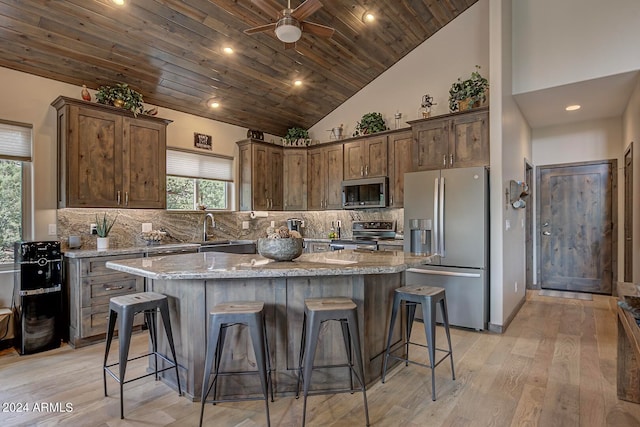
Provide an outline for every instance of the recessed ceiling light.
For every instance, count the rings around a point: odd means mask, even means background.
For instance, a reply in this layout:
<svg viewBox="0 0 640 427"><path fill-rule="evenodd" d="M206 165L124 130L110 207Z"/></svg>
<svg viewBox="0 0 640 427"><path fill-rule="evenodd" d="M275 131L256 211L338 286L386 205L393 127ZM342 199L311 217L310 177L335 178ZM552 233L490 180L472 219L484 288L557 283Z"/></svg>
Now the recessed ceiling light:
<svg viewBox="0 0 640 427"><path fill-rule="evenodd" d="M220 103L216 100L212 98L207 101L207 105L211 108L218 108L220 105Z"/></svg>
<svg viewBox="0 0 640 427"><path fill-rule="evenodd" d="M230 47L224 47L223 50L224 53L228 54L232 54L234 52L232 48Z"/></svg>
<svg viewBox="0 0 640 427"><path fill-rule="evenodd" d="M574 105L570 105L565 108L566 111L574 111L580 109L581 107L582 106L576 104Z"/></svg>
<svg viewBox="0 0 640 427"><path fill-rule="evenodd" d="M123 0L112 0L113 3L119 6L120 6L124 5L125 1Z"/></svg>
<svg viewBox="0 0 640 427"><path fill-rule="evenodd" d="M365 12L363 15L363 21L366 22L370 23L374 21L375 21L375 15L372 14L374 13L369 12Z"/></svg>
<svg viewBox="0 0 640 427"><path fill-rule="evenodd" d="M302 81L300 80L295 80L294 83L295 86L300 86L302 85Z"/></svg>

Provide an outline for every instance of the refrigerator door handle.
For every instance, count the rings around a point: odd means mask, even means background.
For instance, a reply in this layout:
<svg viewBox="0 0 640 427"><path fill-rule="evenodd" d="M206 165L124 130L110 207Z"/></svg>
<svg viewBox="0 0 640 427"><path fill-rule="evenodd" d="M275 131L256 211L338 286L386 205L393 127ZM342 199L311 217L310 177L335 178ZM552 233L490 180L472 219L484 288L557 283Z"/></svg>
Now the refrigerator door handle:
<svg viewBox="0 0 640 427"><path fill-rule="evenodd" d="M439 253L439 240L438 211L439 189L439 178L435 178L434 187L434 201L433 199L434 207L434 213L433 228L432 249L432 253L436 254Z"/></svg>
<svg viewBox="0 0 640 427"><path fill-rule="evenodd" d="M453 272L447 271L431 270L427 270L416 268L410 268L405 271L409 272L428 275L454 276L459 277L480 278L482 276L478 273L471 273Z"/></svg>
<svg viewBox="0 0 640 427"><path fill-rule="evenodd" d="M439 222L439 230L440 236L439 235L440 250L440 254L442 258L446 257L445 241L444 224L444 213L445 191L445 178L441 176L440 180L439 201L438 205L439 207L439 214L438 218Z"/></svg>

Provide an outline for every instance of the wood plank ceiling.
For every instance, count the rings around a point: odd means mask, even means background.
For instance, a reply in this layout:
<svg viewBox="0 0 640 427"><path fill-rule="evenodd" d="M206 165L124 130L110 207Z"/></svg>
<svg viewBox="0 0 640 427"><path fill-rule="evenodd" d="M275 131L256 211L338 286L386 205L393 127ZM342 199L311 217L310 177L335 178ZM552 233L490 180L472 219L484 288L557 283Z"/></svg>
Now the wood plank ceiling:
<svg viewBox="0 0 640 427"><path fill-rule="evenodd" d="M325 39L304 33L294 49L286 49L271 31L252 35L243 34L244 29L276 21L248 0L125 0L125 6L117 6L110 0L0 0L0 66L76 85L85 85L90 88L124 82L143 94L145 102L191 114L277 135L284 135L291 126L309 128L478 0L322 0L323 6L306 20L335 28L333 38ZM286 0L263 0L277 10L285 8ZM373 24L363 22L364 11L371 11L377 17ZM217 110L209 108L206 101L214 97L221 105ZM222 47L233 47L234 54L223 54ZM300 0L292 0L292 9L300 4ZM302 86L293 86L296 79L302 80Z"/></svg>

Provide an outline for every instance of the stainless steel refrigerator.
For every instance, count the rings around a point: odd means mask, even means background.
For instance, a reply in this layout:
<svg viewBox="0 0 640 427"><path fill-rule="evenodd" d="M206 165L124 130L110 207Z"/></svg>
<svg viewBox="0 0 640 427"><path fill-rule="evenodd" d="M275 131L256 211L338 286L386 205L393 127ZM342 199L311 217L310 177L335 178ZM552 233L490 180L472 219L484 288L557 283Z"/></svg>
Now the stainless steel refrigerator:
<svg viewBox="0 0 640 427"><path fill-rule="evenodd" d="M489 309L488 264L489 239L488 204L488 171L483 167L474 167L405 173L404 216L405 252L411 252L411 238L422 235L421 242L428 252L437 254L432 263L424 267L409 269L406 274L406 285L427 285L445 288L450 325L482 330L487 327ZM411 219L423 219L419 223L424 228L431 228L417 233L411 231ZM438 322L440 317L438 309Z"/></svg>

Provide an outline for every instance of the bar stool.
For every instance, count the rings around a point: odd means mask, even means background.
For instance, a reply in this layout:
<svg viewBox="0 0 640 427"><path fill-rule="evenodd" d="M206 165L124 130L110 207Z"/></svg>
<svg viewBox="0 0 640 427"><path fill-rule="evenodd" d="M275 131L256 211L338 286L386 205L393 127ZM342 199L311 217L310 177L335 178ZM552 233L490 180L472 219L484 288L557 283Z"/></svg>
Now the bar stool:
<svg viewBox="0 0 640 427"><path fill-rule="evenodd" d="M300 383L302 379L304 397L302 426L305 426L307 399L309 394L313 395L354 392L352 375L355 375L360 384L363 395L366 420L366 425L369 426L369 418L360 341L356 305L351 299L342 297L322 298L305 299L305 308L303 322L298 371L299 373L297 385L296 398L299 398ZM340 322L348 360L346 365L314 366L319 368L349 367L350 382L351 388L347 390L321 390L309 392L315 354L319 337L320 328L322 323L331 320ZM352 355L352 344L355 355L357 370L354 370L354 363Z"/></svg>
<svg viewBox="0 0 640 427"><path fill-rule="evenodd" d="M209 315L209 327L201 399L200 427L202 426L204 410L207 397L213 387L213 398L209 403L230 402L264 399L267 418L267 425L270 426L270 421L268 400L268 389L271 394L271 399L273 403L273 387L271 377L271 368L269 358L269 350L264 317L264 303L252 301L238 301L225 303L214 306ZM220 365L227 328L239 324L243 324L249 328L257 365L257 371L227 372L220 372ZM259 374L264 398L252 398L216 399L218 376L239 375L246 374ZM209 384L210 375L214 376L213 381Z"/></svg>
<svg viewBox="0 0 640 427"><path fill-rule="evenodd" d="M455 380L455 375L446 301L445 289L440 287L420 286L406 286L395 289L393 304L382 376L382 384L385 380L388 360L390 358L404 361L406 366L411 363L430 368L432 379L432 400L436 401L435 386L435 367L448 357L450 358L452 374L452 379ZM406 358L398 357L390 354L390 348L395 322L400 305L403 300L407 309L406 326L406 339L404 343L406 350ZM409 341L417 304L421 304L423 312L423 320L427 342L427 346ZM435 348L436 307L439 302L448 345L448 350ZM409 360L409 344L428 348L430 365L427 365ZM436 350L447 353L436 363L435 358Z"/></svg>
<svg viewBox="0 0 640 427"><path fill-rule="evenodd" d="M103 377L105 398L107 394L106 373L109 373L120 385L120 405L121 419L124 419L123 400L123 384L131 382L152 375L158 380L158 373L171 369L175 369L179 395L181 395L181 389L176 356L171 327L167 297L164 295L152 292L144 292L110 298L107 336L103 367ZM145 321L148 327L153 350L144 355L128 359L128 355L135 314L142 312L145 316ZM131 379L125 381L127 362L149 356L154 355L154 372ZM157 351L157 329L156 325L157 309L160 311L169 346L173 357L173 362ZM118 326L119 354L119 362L107 365L108 356L118 316L120 318ZM158 357L166 361L171 366L158 370ZM115 374L110 368L119 364L119 375Z"/></svg>

